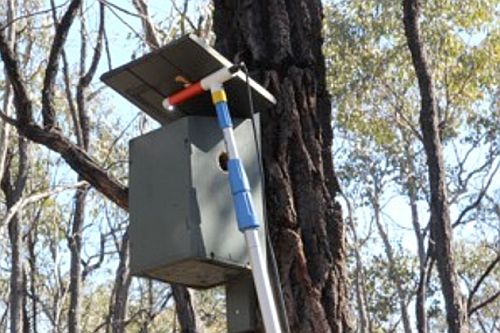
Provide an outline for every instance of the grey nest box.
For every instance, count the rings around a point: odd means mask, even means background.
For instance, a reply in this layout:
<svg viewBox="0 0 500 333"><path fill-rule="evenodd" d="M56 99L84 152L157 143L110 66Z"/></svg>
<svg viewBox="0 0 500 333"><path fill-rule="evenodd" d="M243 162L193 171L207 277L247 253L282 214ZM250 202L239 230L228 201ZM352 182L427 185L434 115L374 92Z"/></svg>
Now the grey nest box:
<svg viewBox="0 0 500 333"><path fill-rule="evenodd" d="M225 165L225 149L222 133L218 126L214 108L208 92L193 99L180 106L175 112L165 111L161 104L163 99L182 88L186 82L195 82L209 74L231 63L213 49L205 45L194 36L188 35L134 61L104 74L101 79L127 99L164 126L130 141L129 210L130 216L131 268L133 274L197 288L206 288L225 283L248 271L249 263L244 238L238 230ZM262 208L262 185L253 137L247 93L247 84L244 73L239 72L224 85L233 118L236 142L251 185L254 203L263 225ZM250 79L256 111L264 111L275 103L274 97L262 87ZM264 245L264 228L260 228L261 240Z"/></svg>

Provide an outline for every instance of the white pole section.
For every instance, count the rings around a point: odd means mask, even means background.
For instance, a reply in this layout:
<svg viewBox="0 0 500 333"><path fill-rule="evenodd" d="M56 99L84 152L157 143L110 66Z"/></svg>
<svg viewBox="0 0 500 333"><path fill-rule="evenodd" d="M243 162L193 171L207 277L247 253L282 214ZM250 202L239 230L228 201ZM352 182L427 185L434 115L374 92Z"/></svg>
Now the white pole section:
<svg viewBox="0 0 500 333"><path fill-rule="evenodd" d="M266 332L269 333L281 333L280 322L276 308L276 304L269 280L269 275L267 269L266 261L264 257L257 229L249 229L244 231L245 238L250 258L252 269L252 273L256 289L261 312Z"/></svg>

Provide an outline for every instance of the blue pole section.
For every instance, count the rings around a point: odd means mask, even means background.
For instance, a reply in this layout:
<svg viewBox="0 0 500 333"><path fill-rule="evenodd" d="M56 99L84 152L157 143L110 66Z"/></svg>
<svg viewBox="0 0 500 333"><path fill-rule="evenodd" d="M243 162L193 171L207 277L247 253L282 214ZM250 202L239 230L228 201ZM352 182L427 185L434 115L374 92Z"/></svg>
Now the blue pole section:
<svg viewBox="0 0 500 333"><path fill-rule="evenodd" d="M239 229L242 233L246 230L259 228L260 224L254 207L247 176L243 164L238 156L229 156L228 167L230 185ZM219 125L222 130L228 129L233 127L227 103L226 101L221 101L215 104L216 111Z"/></svg>

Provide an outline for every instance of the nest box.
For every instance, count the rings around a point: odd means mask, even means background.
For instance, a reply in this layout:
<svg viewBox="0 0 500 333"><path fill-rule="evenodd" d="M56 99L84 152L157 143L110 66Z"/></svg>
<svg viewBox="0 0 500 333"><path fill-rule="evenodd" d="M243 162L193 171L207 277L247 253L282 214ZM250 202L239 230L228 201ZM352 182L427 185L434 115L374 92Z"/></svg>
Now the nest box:
<svg viewBox="0 0 500 333"><path fill-rule="evenodd" d="M209 93L201 95L183 104L173 113L162 109L162 100L182 88L186 82L194 82L223 67L232 65L228 60L190 34L132 62L103 75L102 80L164 126L130 141L129 208L130 216L131 268L133 274L199 288L205 288L225 283L248 271L249 264L244 237L238 230L225 165L225 147L222 133L218 126ZM245 74L240 72L224 84L234 124L235 136L240 155L248 176L256 209L263 225L262 208L262 185L253 137L247 93L247 84ZM255 111L263 111L275 103L274 97L250 78L249 84L253 92ZM261 243L265 244L263 226L260 230Z"/></svg>

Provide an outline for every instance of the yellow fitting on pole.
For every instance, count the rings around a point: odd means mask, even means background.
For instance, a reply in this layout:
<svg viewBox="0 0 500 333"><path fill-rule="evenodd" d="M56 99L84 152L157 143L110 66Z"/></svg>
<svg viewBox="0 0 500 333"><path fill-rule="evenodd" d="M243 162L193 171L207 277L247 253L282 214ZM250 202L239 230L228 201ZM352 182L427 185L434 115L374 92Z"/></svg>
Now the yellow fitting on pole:
<svg viewBox="0 0 500 333"><path fill-rule="evenodd" d="M212 100L214 105L221 102L227 102L227 97L225 91L226 90L218 90L213 92L212 93Z"/></svg>

